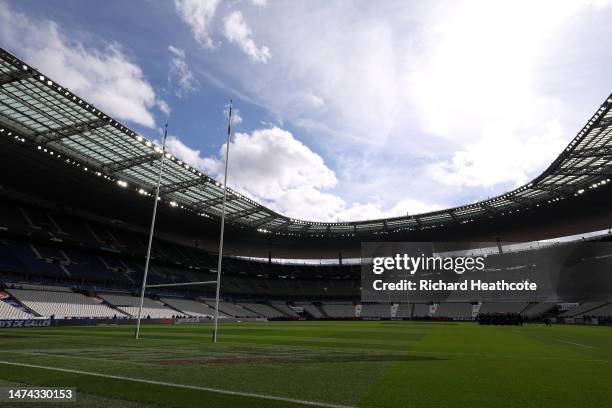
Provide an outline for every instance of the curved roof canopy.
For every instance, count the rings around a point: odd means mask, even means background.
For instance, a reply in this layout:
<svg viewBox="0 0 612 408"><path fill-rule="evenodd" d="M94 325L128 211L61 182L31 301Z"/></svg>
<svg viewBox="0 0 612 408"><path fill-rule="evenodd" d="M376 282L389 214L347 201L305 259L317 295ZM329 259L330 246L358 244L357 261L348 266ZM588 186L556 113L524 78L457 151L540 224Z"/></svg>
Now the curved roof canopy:
<svg viewBox="0 0 612 408"><path fill-rule="evenodd" d="M0 48L0 137L9 137L65 161L67 165L78 166L95 177L102 177L127 189L131 189L152 197L157 181L161 148L108 115L8 52ZM312 222L286 217L228 188L226 220L235 226L257 230L263 233L302 236L350 236L364 234L386 234L402 231L442 227L446 225L470 223L484 217L501 216L580 195L607 182L612 169L612 96L611 94L554 162L540 175L528 184L496 197L472 204L428 213L392 218L351 222ZM204 217L215 218L221 215L223 186L197 169L166 152L167 159L160 191L163 202Z"/></svg>

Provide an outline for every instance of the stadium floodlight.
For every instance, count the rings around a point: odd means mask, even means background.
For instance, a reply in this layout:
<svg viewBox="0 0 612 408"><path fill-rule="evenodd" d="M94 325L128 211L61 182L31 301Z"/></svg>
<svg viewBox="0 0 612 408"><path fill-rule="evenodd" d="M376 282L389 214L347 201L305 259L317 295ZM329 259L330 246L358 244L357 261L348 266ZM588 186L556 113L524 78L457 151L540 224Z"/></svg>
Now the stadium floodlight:
<svg viewBox="0 0 612 408"><path fill-rule="evenodd" d="M144 272L140 297L135 338L139 339L140 326L145 292L150 259L156 216L158 202L160 197L159 196L161 182L165 155L162 153L165 151L167 132L167 123L165 126L161 157L155 197L151 225L146 256Z"/></svg>
<svg viewBox="0 0 612 408"><path fill-rule="evenodd" d="M225 214L226 210L227 188L228 167L229 157L229 150L231 131L232 109L232 102L230 99L228 118L227 138L226 143L225 168L223 189L222 210L220 236L218 260L217 276L215 300L215 311L214 320L213 339L213 343L216 343L218 338L219 301L220 295L220 284L222 268L222 257L224 233Z"/></svg>

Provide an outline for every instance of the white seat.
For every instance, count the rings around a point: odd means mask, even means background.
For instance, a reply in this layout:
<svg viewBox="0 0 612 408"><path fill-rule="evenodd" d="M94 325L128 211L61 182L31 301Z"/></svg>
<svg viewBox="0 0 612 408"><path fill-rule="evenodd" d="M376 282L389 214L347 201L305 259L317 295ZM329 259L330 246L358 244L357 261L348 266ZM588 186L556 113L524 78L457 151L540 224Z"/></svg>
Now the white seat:
<svg viewBox="0 0 612 408"><path fill-rule="evenodd" d="M101 303L97 299L88 297L80 293L37 290L8 289L8 292L16 298L27 307L42 316L54 316L58 319L71 318L111 318L117 314L117 311Z"/></svg>

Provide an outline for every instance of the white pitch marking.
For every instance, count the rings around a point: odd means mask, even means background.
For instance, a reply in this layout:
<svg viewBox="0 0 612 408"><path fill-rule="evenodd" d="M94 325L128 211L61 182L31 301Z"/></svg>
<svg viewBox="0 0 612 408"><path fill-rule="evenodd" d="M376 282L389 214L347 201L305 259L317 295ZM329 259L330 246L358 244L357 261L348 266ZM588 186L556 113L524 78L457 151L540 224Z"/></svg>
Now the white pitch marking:
<svg viewBox="0 0 612 408"><path fill-rule="evenodd" d="M588 348L595 348L595 347L578 343L573 342L559 339L556 340L563 343L564 343L573 345Z"/></svg>
<svg viewBox="0 0 612 408"><path fill-rule="evenodd" d="M79 370L53 367L31 364L6 361L0 361L0 364L22 367L33 368L70 373L97 377L114 379L170 387L203 391L236 396L247 397L285 402L310 406L314 406L328 408L356 408L352 406L332 404L322 402L296 399L269 395L243 392L191 385L171 383L167 382L127 377Z"/></svg>

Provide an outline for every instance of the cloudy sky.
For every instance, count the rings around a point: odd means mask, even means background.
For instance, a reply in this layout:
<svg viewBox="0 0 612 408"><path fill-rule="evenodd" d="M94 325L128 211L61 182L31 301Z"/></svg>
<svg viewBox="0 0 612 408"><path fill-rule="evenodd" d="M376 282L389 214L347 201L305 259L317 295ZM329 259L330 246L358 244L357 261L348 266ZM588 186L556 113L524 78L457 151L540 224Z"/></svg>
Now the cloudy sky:
<svg viewBox="0 0 612 408"><path fill-rule="evenodd" d="M230 185L281 213L303 219L341 221L418 213L484 199L530 181L553 160L612 90L612 0L540 1L332 1L242 0L106 1L56 0L52 2L0 0L0 45L149 138L159 140L162 124L169 122L169 150L220 180L227 104L233 98L235 110L234 133L230 148Z"/></svg>

